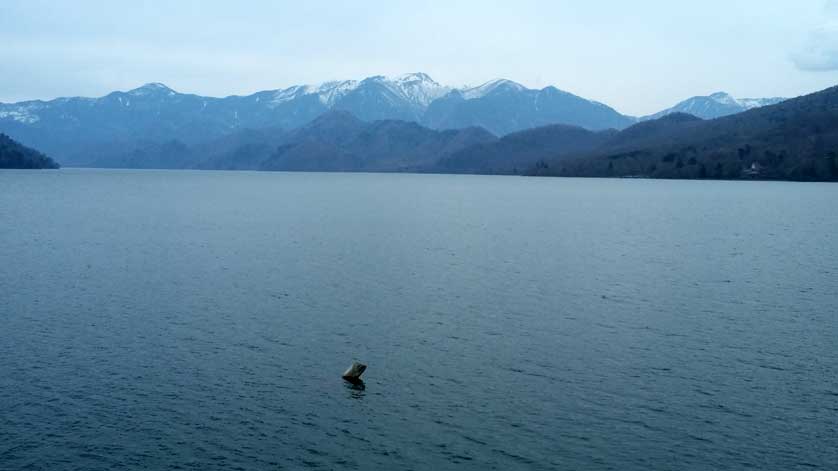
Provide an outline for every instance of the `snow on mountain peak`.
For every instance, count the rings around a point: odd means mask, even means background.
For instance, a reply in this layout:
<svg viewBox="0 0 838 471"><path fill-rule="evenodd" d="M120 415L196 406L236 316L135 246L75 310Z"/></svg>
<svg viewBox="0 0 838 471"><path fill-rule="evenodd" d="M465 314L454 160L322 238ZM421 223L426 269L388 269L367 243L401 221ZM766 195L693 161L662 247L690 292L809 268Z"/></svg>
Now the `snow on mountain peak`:
<svg viewBox="0 0 838 471"><path fill-rule="evenodd" d="M709 96L717 102L725 105L736 106L747 110L764 106L775 104L785 100L785 98L774 97L772 98L744 98L738 99L724 92L718 92Z"/></svg>
<svg viewBox="0 0 838 471"><path fill-rule="evenodd" d="M705 96L695 96L679 103L672 107L654 114L645 118L650 119L654 119L675 112L681 112L690 114L705 119L711 119L760 107L776 104L785 100L785 98L748 98L738 99L725 92L718 92Z"/></svg>
<svg viewBox="0 0 838 471"><path fill-rule="evenodd" d="M359 82L355 80L344 80L340 81L331 81L322 83L313 88L312 92L318 95L322 103L330 107L337 101L344 96L354 90L359 86Z"/></svg>
<svg viewBox="0 0 838 471"><path fill-rule="evenodd" d="M140 96L156 94L165 94L170 96L175 94L175 92L164 84L157 82L151 82L129 91L128 93L134 96Z"/></svg>
<svg viewBox="0 0 838 471"><path fill-rule="evenodd" d="M505 91L519 92L528 90L525 86L513 81L505 79L496 79L475 87L454 88L442 85L434 80L427 74L420 72L413 72L391 77L380 75L371 76L359 81L351 80L327 82L317 85L299 85L275 91L272 102L276 105L299 98L305 95L317 95L322 103L327 107L331 107L344 96L358 88L370 84L385 87L392 95L401 99L412 105L422 108L426 108L435 100L453 91L458 91L466 100L480 98L497 91Z"/></svg>
<svg viewBox="0 0 838 471"><path fill-rule="evenodd" d="M393 84L400 94L410 102L421 107L426 107L434 100L448 93L451 89L448 87L442 86L425 73L419 72L404 74L387 81Z"/></svg>
<svg viewBox="0 0 838 471"><path fill-rule="evenodd" d="M168 90L172 90L164 84L159 82L150 82L140 87L140 88L145 89L165 90L170 91Z"/></svg>
<svg viewBox="0 0 838 471"><path fill-rule="evenodd" d="M735 106L739 104L736 99L729 94L725 92L717 92L709 95L710 98L719 103L726 105L731 105Z"/></svg>
<svg viewBox="0 0 838 471"><path fill-rule="evenodd" d="M439 86L439 84L435 81L428 75L424 73L420 72L414 72L400 75L392 78L391 80L395 82L403 83L410 82L420 82L427 83L433 85Z"/></svg>
<svg viewBox="0 0 838 471"><path fill-rule="evenodd" d="M781 102L786 100L786 98L778 97L772 97L770 98L743 98L737 100L740 105L746 109L750 109L777 104Z"/></svg>
<svg viewBox="0 0 838 471"><path fill-rule="evenodd" d="M466 99L472 99L481 98L497 90L504 90L521 91L526 90L526 87L516 82L505 79L497 79L490 81L476 87L461 89L462 96Z"/></svg>
<svg viewBox="0 0 838 471"><path fill-rule="evenodd" d="M373 83L382 85L395 95L412 104L422 107L426 107L434 100L447 93L451 89L438 84L425 73L410 73L391 78L380 75L368 77L360 81L355 80L333 81L315 85L299 85L276 91L271 102L275 105L298 98L305 95L315 94L325 106L331 107L344 96L365 84Z"/></svg>
<svg viewBox="0 0 838 471"><path fill-rule="evenodd" d="M331 81L313 85L297 85L278 90L274 94L271 103L275 106L285 102L299 98L306 95L316 95L322 104L331 107L339 99L358 87L359 83L354 80L346 80L342 81Z"/></svg>
<svg viewBox="0 0 838 471"><path fill-rule="evenodd" d="M18 106L10 105L7 107L0 107L0 120L9 119L25 124L33 124L39 121L40 118L37 114L38 108L32 105L26 106Z"/></svg>

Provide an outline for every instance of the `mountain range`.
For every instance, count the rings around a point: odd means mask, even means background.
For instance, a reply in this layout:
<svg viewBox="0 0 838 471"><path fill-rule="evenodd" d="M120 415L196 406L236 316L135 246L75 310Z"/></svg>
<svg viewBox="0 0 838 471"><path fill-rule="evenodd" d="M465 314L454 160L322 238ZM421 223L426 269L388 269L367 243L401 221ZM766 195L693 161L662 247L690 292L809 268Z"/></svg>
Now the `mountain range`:
<svg viewBox="0 0 838 471"><path fill-rule="evenodd" d="M496 137L482 128L474 127L452 130L433 130L409 121L394 120L362 121L347 111L330 111L316 119L311 123L287 135L283 143L258 166L262 170L317 171L325 169L332 171L418 171L425 168L434 168L438 160L458 151L478 144L495 141Z"/></svg>
<svg viewBox="0 0 838 471"><path fill-rule="evenodd" d="M303 126L288 131L281 128L259 129L242 129L209 141L190 144L176 139L139 144L123 152L118 160L109 155L93 163L100 167L135 168L252 170L314 171L355 171L386 172L423 171L434 168L438 160L474 145L496 141L497 137L482 128L476 127L452 130L432 130L412 121L394 120L362 121L349 111L329 110Z"/></svg>
<svg viewBox="0 0 838 471"><path fill-rule="evenodd" d="M625 117L607 106L549 87L536 91L506 80L493 81L478 87L450 88L439 85L425 74L411 74L391 79L378 76L358 81L347 81L261 92L245 97L210 98L178 93L161 84L149 84L128 92L114 92L102 98L64 98L0 106L0 129L12 136L0 135L0 165L30 168L56 166L48 157L23 145L32 144L68 164L104 167L314 171L436 172L608 177L838 180L838 87L792 99L737 99L722 93L689 99L657 114L640 118Z"/></svg>
<svg viewBox="0 0 838 471"><path fill-rule="evenodd" d="M453 88L441 85L424 73L413 73L391 78L376 76L360 80L331 81L318 85L303 85L245 95L216 98L176 92L161 83L151 83L126 92L117 91L100 98L60 98L48 101L39 100L0 105L0 130L27 145L34 146L69 166L117 166L179 168L187 165L212 166L212 162L185 155L209 149L219 158L217 147L252 138L251 149L262 148L258 156L242 153L241 157L252 162L236 163L227 159L222 164L230 168L251 167L255 160L266 155L265 147L277 145L285 132L298 129L330 111L346 111L363 121L396 120L412 122L434 130L482 128L499 137L535 127L556 124L576 126L591 130L623 129L643 119L624 115L603 104L551 87L535 90L508 80L495 80L476 87ZM734 107L706 107L704 118L731 111ZM746 108L770 101L730 99ZM694 112L701 114L698 105L693 105Z"/></svg>

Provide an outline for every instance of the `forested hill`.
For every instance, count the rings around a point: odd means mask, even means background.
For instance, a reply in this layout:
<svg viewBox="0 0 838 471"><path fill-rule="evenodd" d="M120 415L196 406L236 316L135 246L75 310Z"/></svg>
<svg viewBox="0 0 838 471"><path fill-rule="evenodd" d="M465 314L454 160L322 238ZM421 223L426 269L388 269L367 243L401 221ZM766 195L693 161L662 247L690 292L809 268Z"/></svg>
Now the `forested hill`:
<svg viewBox="0 0 838 471"><path fill-rule="evenodd" d="M7 169L42 169L46 168L50 169L59 168L58 164L50 158L35 150L22 145L4 134L0 133L0 168Z"/></svg>
<svg viewBox="0 0 838 471"><path fill-rule="evenodd" d="M669 115L663 118L638 124L618 133L604 144L577 154L546 159L530 168L529 173L536 175L599 177L625 177L632 176L657 178L771 179L814 181L838 181L838 86L823 91L730 116L705 121L682 114Z"/></svg>

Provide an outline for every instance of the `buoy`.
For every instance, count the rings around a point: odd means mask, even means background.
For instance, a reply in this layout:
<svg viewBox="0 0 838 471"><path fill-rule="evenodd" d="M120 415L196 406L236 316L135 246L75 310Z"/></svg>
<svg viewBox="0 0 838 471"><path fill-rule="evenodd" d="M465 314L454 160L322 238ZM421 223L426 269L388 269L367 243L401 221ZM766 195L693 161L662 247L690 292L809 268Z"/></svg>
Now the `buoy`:
<svg viewBox="0 0 838 471"><path fill-rule="evenodd" d="M363 374L367 367L367 365L354 361L348 369L343 373L342 377L343 379L352 383L361 383L362 381L360 377Z"/></svg>

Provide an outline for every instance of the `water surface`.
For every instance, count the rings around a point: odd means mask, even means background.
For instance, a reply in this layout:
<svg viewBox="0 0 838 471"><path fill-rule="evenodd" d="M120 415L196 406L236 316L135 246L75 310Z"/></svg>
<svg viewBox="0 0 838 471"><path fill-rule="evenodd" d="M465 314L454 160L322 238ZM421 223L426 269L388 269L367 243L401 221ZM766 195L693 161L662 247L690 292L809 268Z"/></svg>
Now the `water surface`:
<svg viewBox="0 0 838 471"><path fill-rule="evenodd" d="M475 176L84 170L55 171L2 171L0 180L0 469L527 469L630 470L838 469L838 210L838 184L565 179ZM369 363L365 390L353 389L338 377L354 358Z"/></svg>

